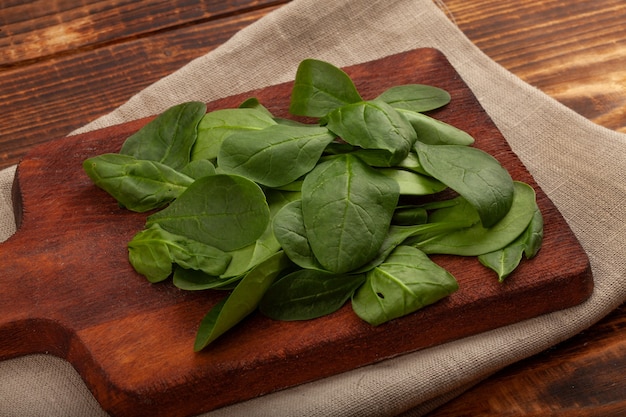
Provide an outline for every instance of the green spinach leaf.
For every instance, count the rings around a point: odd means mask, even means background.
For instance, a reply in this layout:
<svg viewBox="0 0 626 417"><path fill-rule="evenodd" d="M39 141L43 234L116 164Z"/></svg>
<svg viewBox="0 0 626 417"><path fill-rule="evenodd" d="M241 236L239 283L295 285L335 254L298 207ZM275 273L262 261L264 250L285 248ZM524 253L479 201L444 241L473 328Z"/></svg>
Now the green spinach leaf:
<svg viewBox="0 0 626 417"><path fill-rule="evenodd" d="M363 148L358 154L360 158L364 159L368 164L375 166L391 166L395 165L407 157L417 138L416 132L404 117L388 104L382 101L362 101L357 103L341 106L327 115L327 128L349 144Z"/></svg>
<svg viewBox="0 0 626 417"><path fill-rule="evenodd" d="M401 161L397 164L397 168L403 169L423 175L430 176L423 168L420 163L416 152L412 150L407 156L406 158Z"/></svg>
<svg viewBox="0 0 626 417"><path fill-rule="evenodd" d="M302 213L307 237L315 257L326 270L338 274L352 270L369 261L377 252L385 237L399 197L399 187L395 181L378 172L350 154L334 157L317 165L306 177L302 186Z"/></svg>
<svg viewBox="0 0 626 417"><path fill-rule="evenodd" d="M217 158L220 148L224 139L236 133L245 133L257 131L276 124L272 117L265 112L258 109L248 108L238 108L234 109L222 109L213 111L208 113L203 117L198 126L198 136L191 155L192 160L204 159L213 160Z"/></svg>
<svg viewBox="0 0 626 417"><path fill-rule="evenodd" d="M315 166L327 145L336 138L329 130L323 127L307 126L303 127L280 125L274 125L265 129L244 134L234 134L225 139L218 154L218 166L225 172L241 175L268 187L279 187L291 183L310 171Z"/></svg>
<svg viewBox="0 0 626 417"><path fill-rule="evenodd" d="M291 265L288 259L283 252L278 252L255 267L247 273L235 288L233 292L212 308L202 320L198 329L194 346L196 352L201 350L237 324L251 313L256 310L263 296L279 274Z"/></svg>
<svg viewBox="0 0 626 417"><path fill-rule="evenodd" d="M323 266L317 261L309 243L302 213L302 204L301 199L288 204L281 209L273 220L273 233L287 256L297 265L303 268L325 271Z"/></svg>
<svg viewBox="0 0 626 417"><path fill-rule="evenodd" d="M362 267L358 269L358 272L364 272L368 271L382 263L396 247L405 243L409 239L416 236L436 234L446 233L456 231L470 226L471 222L460 220L455 221L432 223L427 223L408 226L392 225L390 226L386 236L381 245L377 254L372 260Z"/></svg>
<svg viewBox="0 0 626 417"><path fill-rule="evenodd" d="M274 115L260 102L258 98L254 97L250 97L242 102L239 106L239 108L248 109L254 109L263 113L267 116L274 118Z"/></svg>
<svg viewBox="0 0 626 417"><path fill-rule="evenodd" d="M499 222L489 228L484 227L475 208L461 196L456 199L457 204L446 208L442 208L431 213L428 220L433 223L460 222L473 222L473 226L446 233L425 234L420 236L410 243L426 253L431 254L446 254L468 256L476 256L502 249L518 237L528 226L534 214L535 200L535 192L529 185L519 182L515 182L515 191L511 208Z"/></svg>
<svg viewBox="0 0 626 417"><path fill-rule="evenodd" d="M416 112L424 112L434 110L444 106L449 103L451 99L450 95L446 90L429 85L417 84L408 84L390 87L375 99L389 103L393 108L410 110Z"/></svg>
<svg viewBox="0 0 626 417"><path fill-rule="evenodd" d="M524 254L529 259L535 256L539 250L541 246L543 238L543 218L537 205L535 203L535 211L530 223L524 232L515 240L500 250L483 254L478 257L479 261L485 266L491 269L497 273L499 282L502 282L515 270L520 263Z"/></svg>
<svg viewBox="0 0 626 417"><path fill-rule="evenodd" d="M406 226L425 224L428 220L428 214L427 210L422 207L416 206L398 206L394 212L392 220L392 225Z"/></svg>
<svg viewBox="0 0 626 417"><path fill-rule="evenodd" d="M275 282L269 289L263 298L259 306L261 312L272 319L289 321L298 320L308 320L330 314L342 307L358 287L363 284L365 278L364 274L354 275L337 275L315 270L302 269L289 274Z"/></svg>
<svg viewBox="0 0 626 417"><path fill-rule="evenodd" d="M466 146L474 144L474 138L466 132L442 121L414 111L409 110L399 109L399 111L408 121L417 133L417 140L423 143L431 145L456 145Z"/></svg>
<svg viewBox="0 0 626 417"><path fill-rule="evenodd" d="M518 241L514 241L505 247L499 250L480 255L478 259L481 264L491 269L497 273L499 282L503 282L518 266L522 259L525 245Z"/></svg>
<svg viewBox="0 0 626 417"><path fill-rule="evenodd" d="M514 188L513 181L509 173L494 157L479 149L466 146L452 145L427 145L417 141L416 148L421 165L429 174L457 192L475 207L484 226L491 227L502 219L510 209L513 200Z"/></svg>
<svg viewBox="0 0 626 417"><path fill-rule="evenodd" d="M188 102L171 107L146 124L142 129L126 139L120 151L121 154L130 155L138 159L158 161L175 169L181 169L189 163L192 147L197 139L197 126L206 113L206 104L199 102Z"/></svg>
<svg viewBox="0 0 626 417"><path fill-rule="evenodd" d="M273 220L277 214L283 207L291 202L300 198L300 193L284 192L268 189L265 192L270 214L270 221L262 235L252 244L237 250L228 252L233 257L228 268L220 277L225 278L236 276L242 276L259 263L280 250L281 246L278 241L273 232L272 227Z"/></svg>
<svg viewBox="0 0 626 417"><path fill-rule="evenodd" d="M447 186L441 182L432 177L404 170L393 168L388 168L384 169L380 169L379 172L396 181L399 186L400 195L431 195L445 190Z"/></svg>
<svg viewBox="0 0 626 417"><path fill-rule="evenodd" d="M189 291L198 291L210 289L228 290L232 290L243 277L243 275L224 278L214 275L208 274L202 271L179 267L174 269L173 276L173 283L178 289Z"/></svg>
<svg viewBox="0 0 626 417"><path fill-rule="evenodd" d="M427 255L415 248L407 246L398 246L382 264L367 273L367 280L356 292L352 300L352 308L360 318L375 326L416 311L441 299L455 292L458 288L458 284L455 278L447 271L429 259Z"/></svg>
<svg viewBox="0 0 626 417"><path fill-rule="evenodd" d="M138 232L128 244L129 260L136 271L144 275L151 282L163 281L171 275L173 263L183 267L201 271L213 275L219 275L225 271L231 259L230 255L216 248L194 240L167 232L156 224L148 228Z"/></svg>
<svg viewBox="0 0 626 417"><path fill-rule="evenodd" d="M350 77L342 70L326 62L313 59L305 59L299 65L296 73L289 110L292 115L315 117L323 117L336 108L346 104L358 102L362 99Z"/></svg>
<svg viewBox="0 0 626 417"><path fill-rule="evenodd" d="M181 169L180 172L194 179L197 179L205 176L212 175L216 174L216 168L211 161L203 159L198 160L194 160Z"/></svg>
<svg viewBox="0 0 626 417"><path fill-rule="evenodd" d="M96 186L100 187L117 200L121 205L130 210L138 212L143 212L162 207L176 198L186 190L193 182L193 178L183 174L163 164L154 161L144 160L139 160L131 156L111 153L101 155L86 159L83 163L84 170Z"/></svg>
<svg viewBox="0 0 626 417"><path fill-rule="evenodd" d="M531 221L524 233L523 239L525 247L524 252L526 259L532 259L538 253L543 243L544 223L543 216L538 206L537 202L535 202L534 211Z"/></svg>
<svg viewBox="0 0 626 417"><path fill-rule="evenodd" d="M233 175L217 174L198 179L191 186L166 208L148 217L147 225L158 224L164 229L176 234L183 235L226 251L232 251L254 243L265 231L269 223L269 210L264 193L257 184L243 177Z"/></svg>

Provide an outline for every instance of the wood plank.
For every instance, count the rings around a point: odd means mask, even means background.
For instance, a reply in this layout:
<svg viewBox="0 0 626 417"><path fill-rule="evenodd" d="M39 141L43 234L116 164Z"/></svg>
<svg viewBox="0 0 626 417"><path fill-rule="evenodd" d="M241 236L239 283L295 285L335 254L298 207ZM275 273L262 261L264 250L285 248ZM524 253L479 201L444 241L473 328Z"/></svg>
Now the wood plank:
<svg viewBox="0 0 626 417"><path fill-rule="evenodd" d="M145 37L162 31L175 29L186 25L204 23L277 5L289 1L261 0L253 2L231 0L227 1L215 0L202 1L192 0L173 0L169 1L149 0L108 0L56 1L40 0L28 2L21 1L11 5L3 4L0 13L0 68L22 65L61 54L97 48L110 43L118 43L126 40Z"/></svg>
<svg viewBox="0 0 626 417"><path fill-rule="evenodd" d="M624 376L624 358L626 347L623 331L626 326L626 306L622 306L592 328L534 357L512 365L448 403L435 412L430 413L428 417L454 417L462 415L491 417L504 416L581 416L620 416L626 414L626 380Z"/></svg>
<svg viewBox="0 0 626 417"><path fill-rule="evenodd" d="M127 212L83 175L81 162L88 157L118 150L124 139L145 123L146 119L40 145L19 165L18 172L21 225L17 233L0 246L0 257L4 259L2 279L14 282L17 276L21 285L0 285L0 357L47 351L68 359L76 368L106 410L114 415L186 416L348 370L401 354L463 337L580 303L589 296L592 286L588 259L562 217L531 177L462 80L440 52L426 48L347 68L364 98L373 98L390 86L406 83L428 83L448 90L453 98L451 104L433 114L438 118L466 130L476 138L476 146L497 157L515 179L533 185L545 222L543 249L537 257L523 263L503 284L474 258L438 256L432 258L451 272L459 280L460 290L435 305L377 327L370 326L355 315L349 305L327 317L303 322L276 322L256 313L204 352L194 355L192 348L197 324L209 308L225 296L221 291L183 292L166 283L153 285L133 271L128 262L126 246L132 235L143 227L146 214ZM286 83L210 103L209 110L236 106L250 96L258 97L276 116L286 117L292 83ZM61 221L66 231L58 233Z"/></svg>
<svg viewBox="0 0 626 417"><path fill-rule="evenodd" d="M0 131L0 169L17 163L32 146L63 136L119 106L134 94L195 58L209 52L227 40L240 29L255 21L280 6L274 6L218 20L183 27L144 38L135 39L69 55L57 57L25 66L0 71Z"/></svg>
<svg viewBox="0 0 626 417"><path fill-rule="evenodd" d="M462 31L487 55L530 84L540 89L580 114L605 127L626 133L626 3L622 0L604 0L600 3L583 0L527 0L523 2L495 2L491 0L466 1L462 0L446 0L451 16Z"/></svg>

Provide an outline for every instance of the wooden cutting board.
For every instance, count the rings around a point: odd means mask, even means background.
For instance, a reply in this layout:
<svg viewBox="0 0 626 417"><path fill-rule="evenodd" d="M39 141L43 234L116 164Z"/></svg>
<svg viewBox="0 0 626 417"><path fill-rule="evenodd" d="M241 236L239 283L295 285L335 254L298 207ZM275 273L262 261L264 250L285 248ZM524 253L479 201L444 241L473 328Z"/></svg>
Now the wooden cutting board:
<svg viewBox="0 0 626 417"><path fill-rule="evenodd" d="M475 258L440 256L432 258L456 275L461 290L437 304L375 328L358 319L348 305L331 316L304 322L277 322L256 314L200 354L192 350L197 325L206 312L226 294L220 291L184 292L167 283L151 284L134 272L127 260L126 244L143 225L146 215L121 210L110 196L94 186L82 170L82 160L106 152L117 152L125 139L146 123L145 119L47 143L33 150L18 166L14 194L19 231L0 246L0 359L45 352L65 358L75 367L107 413L118 416L188 416L352 369L398 355L468 336L581 303L590 295L593 284L589 260L559 212L534 181L456 71L441 53L432 49L421 49L347 68L364 98L373 98L392 85L420 82L449 90L453 101L433 115L474 135L477 146L497 157L515 179L530 183L538 192L538 202L545 219L545 240L538 257L524 263L501 285L494 274L481 266ZM257 97L275 114L286 117L291 87L290 82L209 103L209 110L236 106L248 97Z"/></svg>

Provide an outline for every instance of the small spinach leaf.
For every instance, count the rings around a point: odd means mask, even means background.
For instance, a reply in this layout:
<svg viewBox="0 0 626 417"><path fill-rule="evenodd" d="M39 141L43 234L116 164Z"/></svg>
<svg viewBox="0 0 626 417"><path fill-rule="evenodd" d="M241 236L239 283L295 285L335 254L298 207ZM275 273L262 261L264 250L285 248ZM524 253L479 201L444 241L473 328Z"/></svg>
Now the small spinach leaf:
<svg viewBox="0 0 626 417"><path fill-rule="evenodd" d="M426 253L431 254L447 254L467 256L476 256L501 249L517 238L528 226L534 214L534 208L536 204L534 190L529 185L519 182L515 182L515 191L511 208L501 220L490 228L485 227L481 224L477 210L462 197L455 199L457 204L434 211L430 215L430 222L473 222L473 226L446 233L440 233L421 235L411 243Z"/></svg>
<svg viewBox="0 0 626 417"><path fill-rule="evenodd" d="M225 172L241 175L268 187L279 187L291 183L310 171L315 166L327 145L333 141L336 137L324 127L308 126L302 127L298 126L274 125L265 129L244 134L234 134L225 139L218 154L218 166Z"/></svg>
<svg viewBox="0 0 626 417"><path fill-rule="evenodd" d="M357 103L341 106L327 115L327 128L350 144L364 149L358 152L359 156L369 164L375 166L391 166L395 165L407 157L417 138L415 131L405 118L400 115L393 107L382 101L362 101Z"/></svg>
<svg viewBox="0 0 626 417"><path fill-rule="evenodd" d="M322 117L336 108L346 104L358 102L362 99L350 77L342 70L326 62L313 59L305 59L298 66L292 91L289 110L291 114L301 116Z"/></svg>
<svg viewBox="0 0 626 417"><path fill-rule="evenodd" d="M188 238L170 233L155 224L149 228L138 232L128 244L129 260L135 270L145 276L151 282L158 282L167 278L172 272L172 263L177 264L185 268L189 268L213 275L219 275L225 271L231 259L230 255L216 248Z"/></svg>
<svg viewBox="0 0 626 417"><path fill-rule="evenodd" d="M402 244L410 238L417 236L450 232L462 229L472 225L466 221L458 220L460 221L441 222L435 223L427 223L408 226L391 225L383 242L381 245L377 254L372 260L362 267L358 269L358 272L368 271L382 263L396 247Z"/></svg>
<svg viewBox="0 0 626 417"><path fill-rule="evenodd" d="M196 352L201 350L237 324L251 313L256 310L263 296L279 274L291 265L288 259L283 252L278 252L256 266L246 274L235 288L233 292L211 309L207 315L203 318L198 329L194 346Z"/></svg>
<svg viewBox="0 0 626 417"><path fill-rule="evenodd" d="M218 276L208 274L202 271L195 270L178 267L174 269L173 278L173 284L178 288L182 290L193 291L197 291L209 289L226 289L230 290L241 280L243 276L237 276L226 278L222 278Z"/></svg>
<svg viewBox="0 0 626 417"><path fill-rule="evenodd" d="M206 176L210 175L214 175L216 172L215 166L209 160L203 159L198 160L194 160L181 169L180 172L192 178L197 179Z"/></svg>
<svg viewBox="0 0 626 417"><path fill-rule="evenodd" d="M500 250L483 254L478 257L479 261L485 266L491 269L497 273L499 281L502 282L515 270L521 261L523 254L528 259L534 257L541 247L543 236L543 218L536 203L535 206L535 211L530 223L524 232L515 240Z"/></svg>
<svg viewBox="0 0 626 417"><path fill-rule="evenodd" d="M248 108L237 108L235 109L222 109L213 111L208 113L203 117L198 126L198 136L192 151L192 160L204 159L213 160L217 158L220 148L224 139L235 133L244 133L257 131L276 124L272 117L261 110Z"/></svg>
<svg viewBox="0 0 626 417"><path fill-rule="evenodd" d="M509 173L494 157L479 149L467 146L453 145L427 145L417 141L416 148L420 162L425 171L457 192L475 207L484 226L489 227L500 221L510 209L512 203L514 191L513 181Z"/></svg>
<svg viewBox="0 0 626 417"><path fill-rule="evenodd" d="M410 110L416 112L424 112L434 110L444 106L449 103L451 99L450 95L446 90L429 85L417 84L408 84L390 87L375 99L389 103L393 108Z"/></svg>
<svg viewBox="0 0 626 417"><path fill-rule="evenodd" d="M445 190L447 186L441 182L431 177L413 172L392 168L380 169L379 172L394 180L398 183L401 196L402 195L431 195Z"/></svg>
<svg viewBox="0 0 626 417"><path fill-rule="evenodd" d="M175 169L180 169L189 163L192 147L197 139L197 126L206 113L206 104L199 102L188 102L171 107L149 122L141 129L126 140L119 153L133 156L138 159L158 161Z"/></svg>
<svg viewBox="0 0 626 417"><path fill-rule="evenodd" d="M297 265L303 268L318 270L325 270L315 257L308 240L304 223L302 212L302 204L301 199L290 203L283 207L277 214L273 220L273 232L280 245L288 257Z"/></svg>
<svg viewBox="0 0 626 417"><path fill-rule="evenodd" d="M415 152L411 151L406 158L401 161L397 164L397 167L403 169L423 175L430 176L423 168L419 162L419 158Z"/></svg>
<svg viewBox="0 0 626 417"><path fill-rule="evenodd" d="M399 109L399 111L409 122L417 133L417 140L426 144L433 145L458 145L466 146L474 144L474 138L466 132L442 121L414 111Z"/></svg>
<svg viewBox="0 0 626 417"><path fill-rule="evenodd" d="M406 226L425 224L428 220L428 214L426 209L422 207L416 206L398 206L395 211L392 220L392 225Z"/></svg>
<svg viewBox="0 0 626 417"><path fill-rule="evenodd" d="M263 298L259 307L262 313L273 319L290 321L297 320L309 320L329 314L341 308L359 286L364 282L365 278L364 274L354 275L337 275L315 270L302 269L286 275L271 286Z"/></svg>
<svg viewBox="0 0 626 417"><path fill-rule="evenodd" d="M157 223L164 229L216 247L224 251L232 251L254 243L265 231L269 222L269 210L264 194L258 185L243 177L233 175L217 174L198 179L168 207L148 217L147 226Z"/></svg>
<svg viewBox="0 0 626 417"><path fill-rule="evenodd" d="M352 300L352 308L360 318L375 326L416 311L441 299L455 292L458 288L458 283L450 273L429 259L427 255L415 248L407 246L398 246L382 264L367 273L367 280L356 292Z"/></svg>
<svg viewBox="0 0 626 417"><path fill-rule="evenodd" d="M525 230L523 239L525 246L524 253L526 258L529 259L533 258L539 251L542 245L543 239L543 233L544 225L543 216L536 202L535 201L534 213L528 228Z"/></svg>
<svg viewBox="0 0 626 417"><path fill-rule="evenodd" d="M128 155L116 154L101 154L101 155L87 159L83 163L84 171L96 185L104 190L117 200L121 205L130 210L138 212L144 212L164 206L182 194L193 182L192 178L156 161L140 160Z"/></svg>
<svg viewBox="0 0 626 417"><path fill-rule="evenodd" d="M258 98L254 97L250 97L242 102L239 106L239 108L241 108L254 109L263 113L267 116L274 118L273 114L260 102Z"/></svg>
<svg viewBox="0 0 626 417"><path fill-rule="evenodd" d="M502 249L477 256L481 264L491 269L497 273L499 282L503 282L518 266L522 258L525 245L522 243L516 240Z"/></svg>

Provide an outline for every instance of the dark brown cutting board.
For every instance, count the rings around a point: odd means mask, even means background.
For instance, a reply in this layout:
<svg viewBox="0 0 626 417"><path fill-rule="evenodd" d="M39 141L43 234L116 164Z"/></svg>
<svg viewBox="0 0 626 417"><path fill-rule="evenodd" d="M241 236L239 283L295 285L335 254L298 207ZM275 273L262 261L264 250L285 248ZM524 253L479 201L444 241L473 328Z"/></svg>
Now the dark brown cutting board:
<svg viewBox="0 0 626 417"><path fill-rule="evenodd" d="M116 416L187 416L363 366L398 355L478 333L580 303L590 295L593 284L589 260L559 212L533 180L467 86L441 53L431 49L421 49L347 68L364 98L373 98L392 85L422 82L449 90L453 101L434 115L471 133L476 139L476 145L497 157L514 178L534 185L545 220L545 241L537 258L523 262L519 269L501 285L494 274L481 266L475 258L440 256L433 258L456 276L461 290L444 300L417 313L374 328L356 318L348 305L331 316L305 322L277 322L256 314L200 354L192 350L197 325L208 309L226 294L218 291L182 292L169 283L151 284L135 273L128 262L126 244L143 225L146 215L124 211L104 192L94 186L82 170L82 160L106 152L117 152L124 139L146 123L146 119L48 143L32 151L18 167L14 192L19 231L0 247L0 359L44 351L67 359L78 371L105 410ZM235 106L253 95L277 115L286 116L292 84L286 83L210 103L209 110Z"/></svg>

